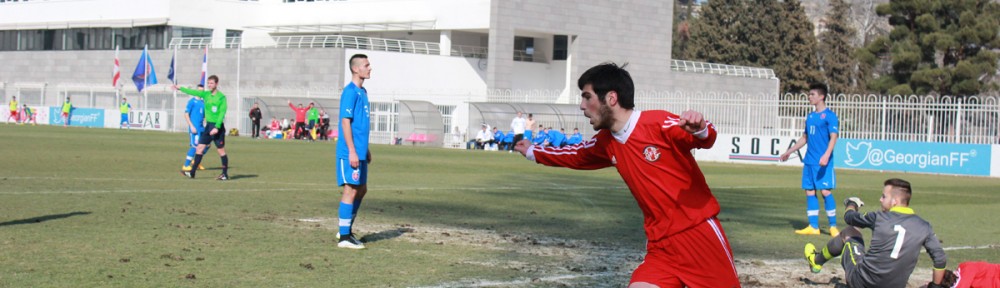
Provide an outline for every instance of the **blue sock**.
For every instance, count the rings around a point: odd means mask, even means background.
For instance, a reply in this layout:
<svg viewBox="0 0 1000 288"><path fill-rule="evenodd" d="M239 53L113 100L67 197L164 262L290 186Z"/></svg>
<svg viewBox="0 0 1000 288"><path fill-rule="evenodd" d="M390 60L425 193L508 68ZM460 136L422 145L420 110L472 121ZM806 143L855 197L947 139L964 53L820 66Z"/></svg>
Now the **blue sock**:
<svg viewBox="0 0 1000 288"><path fill-rule="evenodd" d="M190 147L187 153L186 159L184 163L184 166L190 166L196 153L195 152L196 148L194 147Z"/></svg>
<svg viewBox="0 0 1000 288"><path fill-rule="evenodd" d="M818 220L819 206L818 199L816 195L807 196L807 216L811 227L818 229Z"/></svg>
<svg viewBox="0 0 1000 288"><path fill-rule="evenodd" d="M340 202L338 210L339 220L339 235L351 235L351 226L353 222L352 218L352 214L354 210L353 204Z"/></svg>
<svg viewBox="0 0 1000 288"><path fill-rule="evenodd" d="M834 197L831 192L829 196L824 196L824 204L827 214L830 225L830 227L837 227L836 216L836 204Z"/></svg>

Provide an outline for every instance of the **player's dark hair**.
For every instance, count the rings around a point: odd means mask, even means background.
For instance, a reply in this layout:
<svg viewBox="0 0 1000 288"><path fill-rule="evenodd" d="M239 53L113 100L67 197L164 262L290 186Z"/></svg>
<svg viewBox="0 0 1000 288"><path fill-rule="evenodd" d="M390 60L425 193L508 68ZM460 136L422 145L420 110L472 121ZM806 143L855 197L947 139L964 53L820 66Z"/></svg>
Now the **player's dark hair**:
<svg viewBox="0 0 1000 288"><path fill-rule="evenodd" d="M951 270L945 270L945 273L943 278L940 284L939 285L943 287L953 287L956 282L957 282L959 277Z"/></svg>
<svg viewBox="0 0 1000 288"><path fill-rule="evenodd" d="M896 178L892 178L885 181L883 185L892 187L892 193L904 204L909 204L909 201L912 195L912 190L910 182L902 179Z"/></svg>
<svg viewBox="0 0 1000 288"><path fill-rule="evenodd" d="M825 101L828 93L828 90L826 85L822 83L811 83L809 86L809 90L817 90L823 97L823 101Z"/></svg>
<svg viewBox="0 0 1000 288"><path fill-rule="evenodd" d="M212 75L208 77L208 80L214 80L218 85L219 79L220 78L216 75Z"/></svg>
<svg viewBox="0 0 1000 288"><path fill-rule="evenodd" d="M615 91L618 96L618 102L620 106L626 109L630 109L634 108L634 84L629 72L624 69L628 64L627 63L619 67L618 65L612 62L606 62L589 69L581 75L578 81L578 88L582 90L585 85L590 84L597 95L598 99L602 104L606 104L606 96L608 92Z"/></svg>
<svg viewBox="0 0 1000 288"><path fill-rule="evenodd" d="M352 68L357 65L356 60L359 59L367 59L368 57L367 55L363 54L353 54L349 60L349 64ZM352 73L354 73L353 70L354 69L351 69Z"/></svg>

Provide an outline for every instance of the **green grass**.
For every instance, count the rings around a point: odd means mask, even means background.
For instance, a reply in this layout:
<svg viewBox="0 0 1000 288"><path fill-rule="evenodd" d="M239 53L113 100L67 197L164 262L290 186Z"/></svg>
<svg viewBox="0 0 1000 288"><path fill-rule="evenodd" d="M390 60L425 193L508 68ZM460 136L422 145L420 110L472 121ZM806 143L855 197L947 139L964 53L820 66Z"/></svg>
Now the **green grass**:
<svg viewBox="0 0 1000 288"><path fill-rule="evenodd" d="M370 191L359 213L356 229L371 242L360 252L335 248L336 210L341 190L334 181L334 143L263 140L230 137L226 146L231 158L231 182L214 181L219 161L213 149L205 157L206 168L196 180L184 179L178 173L186 148L186 134L40 126L0 126L0 277L1 287L276 287L423 286L477 279L495 281L539 278L586 261L603 262L597 250L617 248L641 255L644 238L641 213L615 170L577 171L533 165L516 154L374 145L369 178ZM824 238L793 235L792 230L805 226L803 191L798 188L799 168L787 167L700 163L723 209L720 215L737 259L799 259L803 242L821 243ZM883 179L901 177L914 183L913 209L932 224L946 247L993 245L989 248L948 251L949 266L974 259L1000 263L1000 224L1000 179L838 170L837 199L856 195L876 207ZM583 243L595 251L583 251L583 258L557 253L527 253L517 247L534 245L527 242L495 240L521 237ZM610 267L612 285L620 286L639 259L626 259L625 267ZM590 266L567 272L600 273ZM320 223L296 221L307 218L322 219ZM918 267L930 267L926 256ZM496 236L475 238L462 233ZM545 243L533 246L561 248Z"/></svg>

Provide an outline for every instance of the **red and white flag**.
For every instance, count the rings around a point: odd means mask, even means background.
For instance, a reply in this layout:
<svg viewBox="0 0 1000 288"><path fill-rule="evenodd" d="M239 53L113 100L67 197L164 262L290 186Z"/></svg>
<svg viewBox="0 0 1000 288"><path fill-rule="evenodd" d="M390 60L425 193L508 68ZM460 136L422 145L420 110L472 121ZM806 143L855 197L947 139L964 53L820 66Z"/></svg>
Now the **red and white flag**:
<svg viewBox="0 0 1000 288"><path fill-rule="evenodd" d="M120 78L120 65L118 55L118 46L116 45L113 75L113 87L117 87L117 84Z"/></svg>

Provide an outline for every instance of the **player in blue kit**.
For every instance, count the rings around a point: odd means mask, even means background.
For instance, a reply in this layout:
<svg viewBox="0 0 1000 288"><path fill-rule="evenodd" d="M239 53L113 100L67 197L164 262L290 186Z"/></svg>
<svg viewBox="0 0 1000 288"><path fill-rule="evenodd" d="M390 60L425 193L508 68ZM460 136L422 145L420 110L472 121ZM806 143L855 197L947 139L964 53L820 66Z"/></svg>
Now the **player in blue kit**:
<svg viewBox="0 0 1000 288"><path fill-rule="evenodd" d="M810 84L808 102L815 107L814 112L809 113L806 120L806 128L803 134L793 146L780 156L780 161L786 161L792 153L794 153L808 143L806 155L803 160L802 189L806 191L807 205L807 216L810 226L795 231L796 234L807 235L821 235L818 222L819 214L819 205L816 191L820 190L824 199L824 203L830 226L829 234L835 236L839 234L836 222L836 204L832 191L836 186L836 179L834 169L833 152L839 132L839 121L837 115L826 107L825 100L828 92L825 84Z"/></svg>
<svg viewBox="0 0 1000 288"><path fill-rule="evenodd" d="M342 196L338 211L339 220L338 247L342 248L361 249L365 248L364 244L356 238L352 231L354 220L363 199L367 192L367 178L368 166L372 160L369 148L370 123L369 104L367 91L363 86L364 80L369 79L372 70L367 56L363 54L355 54L350 58L349 63L352 74L352 81L343 90L340 102L340 126L337 142L336 176L338 185L344 187Z"/></svg>
<svg viewBox="0 0 1000 288"><path fill-rule="evenodd" d="M182 166L182 170L189 171L193 168L190 166L196 154L196 149L199 143L199 135L203 132L205 115L204 108L204 100L197 97L191 97L186 105L185 114L187 122L190 148L187 153L186 158ZM198 90L203 90L203 86L199 84L198 86ZM203 166L199 165L198 170L204 170Z"/></svg>

